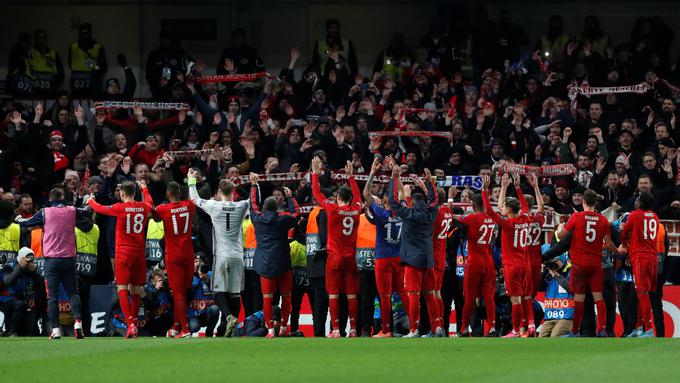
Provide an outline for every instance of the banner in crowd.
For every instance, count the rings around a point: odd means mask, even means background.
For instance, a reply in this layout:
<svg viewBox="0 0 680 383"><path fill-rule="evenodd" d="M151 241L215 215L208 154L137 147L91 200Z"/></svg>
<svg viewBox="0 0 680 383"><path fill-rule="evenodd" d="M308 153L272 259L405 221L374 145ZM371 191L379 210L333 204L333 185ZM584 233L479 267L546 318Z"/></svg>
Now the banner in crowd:
<svg viewBox="0 0 680 383"><path fill-rule="evenodd" d="M552 165L537 166L523 165L504 161L494 166L499 175L506 173L514 173L522 175L536 174L539 177L556 177L569 175L576 173L576 168L572 163Z"/></svg>
<svg viewBox="0 0 680 383"><path fill-rule="evenodd" d="M189 109L189 105L181 102L155 102L133 101L97 101L94 105L94 109L124 109L139 108L147 110L171 110L176 111Z"/></svg>
<svg viewBox="0 0 680 383"><path fill-rule="evenodd" d="M437 131L414 131L394 130L389 131L382 131L370 132L368 133L369 139L380 137L389 137L393 136L398 137L432 137L445 138L449 139L453 137L451 132Z"/></svg>
<svg viewBox="0 0 680 383"><path fill-rule="evenodd" d="M586 96L607 94L616 93L630 93L643 94L649 89L649 85L645 83L641 83L634 85L619 86L599 87L584 86L578 87L572 87L569 91L568 95L570 99L574 100L579 94Z"/></svg>
<svg viewBox="0 0 680 383"><path fill-rule="evenodd" d="M255 72L257 73L239 74L217 75L211 75L194 78L194 82L199 84L214 83L239 82L251 82L261 78L271 76L266 72Z"/></svg>

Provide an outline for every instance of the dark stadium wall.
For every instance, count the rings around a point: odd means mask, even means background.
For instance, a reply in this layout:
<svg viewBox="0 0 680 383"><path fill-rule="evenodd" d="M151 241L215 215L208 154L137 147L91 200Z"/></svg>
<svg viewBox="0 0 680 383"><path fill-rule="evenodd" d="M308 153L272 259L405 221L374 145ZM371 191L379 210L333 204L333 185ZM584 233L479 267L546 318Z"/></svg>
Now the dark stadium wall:
<svg viewBox="0 0 680 383"><path fill-rule="evenodd" d="M231 31L238 26L248 31L248 43L259 50L269 71L276 72L288 63L290 46L298 45L305 53L298 68L308 61L315 41L324 36L325 20L333 16L341 21L343 36L353 40L362 72L368 75L377 55L387 44L392 34L398 31L403 33L409 46L413 49L425 32L434 15L444 15L451 24L470 18L464 12L473 8L479 3L471 0L433 1L394 0L390 1L308 1L300 0L268 1L178 0L168 1L96 0L84 5L80 2L61 0L13 1L2 1L3 21L0 25L0 75L4 80L7 70L7 57L19 34L41 28L47 31L50 46L56 48L66 66L67 48L76 38L77 23L88 22L93 24L94 38L105 47L110 68L106 76L123 78L123 72L115 63L115 54L125 52L138 78L137 96L149 95L143 76L143 64L149 52L156 47L162 20L193 19L215 20L215 40L185 40L182 45L192 56L205 59L209 72L213 71L222 49L231 43ZM566 32L572 35L581 30L585 16L592 13L599 17L601 26L617 45L628 41L633 23L640 16L660 15L675 31L676 36L680 36L680 12L673 1L650 1L644 3L644 14L639 2L586 0L572 1L556 0L545 6L546 2L534 0L486 1L492 19L503 9L510 10L516 23L520 24L534 41L545 31L550 15L557 13L563 16ZM678 37L672 48L672 58L677 57Z"/></svg>

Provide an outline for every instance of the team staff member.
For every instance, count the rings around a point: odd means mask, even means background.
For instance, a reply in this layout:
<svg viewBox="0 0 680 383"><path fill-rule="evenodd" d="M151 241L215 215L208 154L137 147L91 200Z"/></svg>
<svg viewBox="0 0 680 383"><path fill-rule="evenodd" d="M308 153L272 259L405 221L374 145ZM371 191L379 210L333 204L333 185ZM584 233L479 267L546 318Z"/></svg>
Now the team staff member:
<svg viewBox="0 0 680 383"><path fill-rule="evenodd" d="M307 272L313 297L312 308L312 313L315 337L322 337L326 336L326 321L329 307L328 296L325 285L326 254L326 246L321 245L327 243L327 218L326 213L321 206L315 206L309 214L307 223L306 232Z"/></svg>
<svg viewBox="0 0 680 383"><path fill-rule="evenodd" d="M277 291L281 296L281 323L280 330L278 335L284 337L291 335L287 327L291 308L291 299L292 281L290 249L288 238L288 231L296 227L298 211L297 204L292 197L292 193L289 188L284 188L287 199L288 213L279 213L275 197L267 197L263 204L263 212L259 208L257 202L259 191L258 183L259 179L257 174L251 173L250 177L251 185L251 196L250 200L251 216L259 246L255 250L254 261L255 269L261 278L261 285L263 297L263 307L265 323L268 329L267 338L275 338L275 331L273 315L273 297Z"/></svg>
<svg viewBox="0 0 680 383"><path fill-rule="evenodd" d="M400 189L406 199L411 197L410 192L403 188L399 179L401 169L397 166L392 166L392 177L388 189L388 197L392 208L402 220L402 241L400 249L400 257L402 264L405 264L405 283L409 301L410 333L404 337L412 338L419 336L416 330L419 326L420 310L420 297L421 291L425 298L431 329L434 329L434 337L440 337L444 335L442 327L437 327L436 319L439 309L434 293L435 288L433 242L433 226L437 211L438 196L435 192L431 182L426 183L421 180L417 182L417 187L428 191L428 202L422 193L414 193L412 197L413 207L408 207L406 200L396 201ZM425 169L426 179L432 180L428 169Z"/></svg>
<svg viewBox="0 0 680 383"><path fill-rule="evenodd" d="M374 304L374 300L378 295L376 283L375 270L376 226L371 222L366 213L362 213L360 219L357 235L356 250L356 261L359 272L360 286L360 325L362 337L368 337L372 335L371 329L373 325Z"/></svg>
<svg viewBox="0 0 680 383"><path fill-rule="evenodd" d="M340 338L340 317L339 293L346 293L348 302L350 325L349 337L356 337L356 323L358 312L358 306L357 295L359 287L359 281L358 270L355 258L356 252L356 242L359 219L362 209L359 189L353 176L353 164L348 160L344 171L349 177L350 188L343 186L338 190L337 203L332 202L321 193L319 181L322 159L317 156L312 161L312 190L314 197L321 205L326 212L328 224L328 256L326 266L326 286L329 296L331 323L333 330L329 337Z"/></svg>
<svg viewBox="0 0 680 383"><path fill-rule="evenodd" d="M88 211L84 209L78 209L65 203L64 189L55 188L50 191L48 207L42 209L28 219L17 218L21 227L43 226L42 244L43 256L45 260L44 271L48 294L48 307L49 321L52 328L51 339L60 339L62 334L59 324L59 309L58 304L60 283L63 287L70 301L74 319L74 331L75 337L80 339L84 337L80 308L80 298L78 294L75 257L77 253L75 231L77 217L89 215Z"/></svg>

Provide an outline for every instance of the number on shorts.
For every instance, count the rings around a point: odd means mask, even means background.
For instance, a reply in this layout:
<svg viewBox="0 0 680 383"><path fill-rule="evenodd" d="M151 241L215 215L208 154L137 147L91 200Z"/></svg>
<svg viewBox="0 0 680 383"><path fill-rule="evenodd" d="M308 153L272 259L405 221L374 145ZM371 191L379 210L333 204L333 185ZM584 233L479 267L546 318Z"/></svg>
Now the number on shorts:
<svg viewBox="0 0 680 383"><path fill-rule="evenodd" d="M177 224L178 218L176 217L184 218L184 228L182 234L187 234L189 226L189 214L188 212L184 212L177 215L173 214L172 216L172 220L174 232L175 236L179 234L178 229L178 222Z"/></svg>
<svg viewBox="0 0 680 383"><path fill-rule="evenodd" d="M655 240L657 235L658 225L658 223L656 219L645 219L643 223L643 232L644 238L645 240L650 239Z"/></svg>
<svg viewBox="0 0 680 383"><path fill-rule="evenodd" d="M349 236L352 234L354 227L355 223L353 218L348 216L349 217L344 217L342 221L343 228L342 232L345 236Z"/></svg>
<svg viewBox="0 0 680 383"><path fill-rule="evenodd" d="M487 245L491 243L492 239L492 237L495 225L493 224L484 224L486 225L481 225L479 229L480 233L480 235L478 239L477 244L483 245Z"/></svg>
<svg viewBox="0 0 680 383"><path fill-rule="evenodd" d="M137 234L142 233L144 226L144 214L127 214L126 219L126 234L130 234L132 233Z"/></svg>

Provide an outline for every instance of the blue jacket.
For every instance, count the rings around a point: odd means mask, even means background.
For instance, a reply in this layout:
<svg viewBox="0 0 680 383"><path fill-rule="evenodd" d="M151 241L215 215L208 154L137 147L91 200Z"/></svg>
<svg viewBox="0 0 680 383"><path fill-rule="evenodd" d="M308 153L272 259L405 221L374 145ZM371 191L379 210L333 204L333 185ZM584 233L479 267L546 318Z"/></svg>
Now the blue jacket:
<svg viewBox="0 0 680 383"><path fill-rule="evenodd" d="M290 214L268 211L261 212L258 207L256 198L258 194L257 186L252 186L250 202L251 204L251 222L253 223L257 245L254 255L254 269L261 276L271 278L280 276L291 269L290 249L288 239L288 231L296 226L297 220L296 204L292 198L288 198L288 207Z"/></svg>
<svg viewBox="0 0 680 383"><path fill-rule="evenodd" d="M405 201L399 201L395 200L394 181L391 180L389 186L388 197L393 209L403 222L400 255L401 262L408 265L424 269L434 267L433 244L433 227L437 212L437 197L431 183L427 183L428 193L428 202L422 201L415 202L412 208L408 207Z"/></svg>

